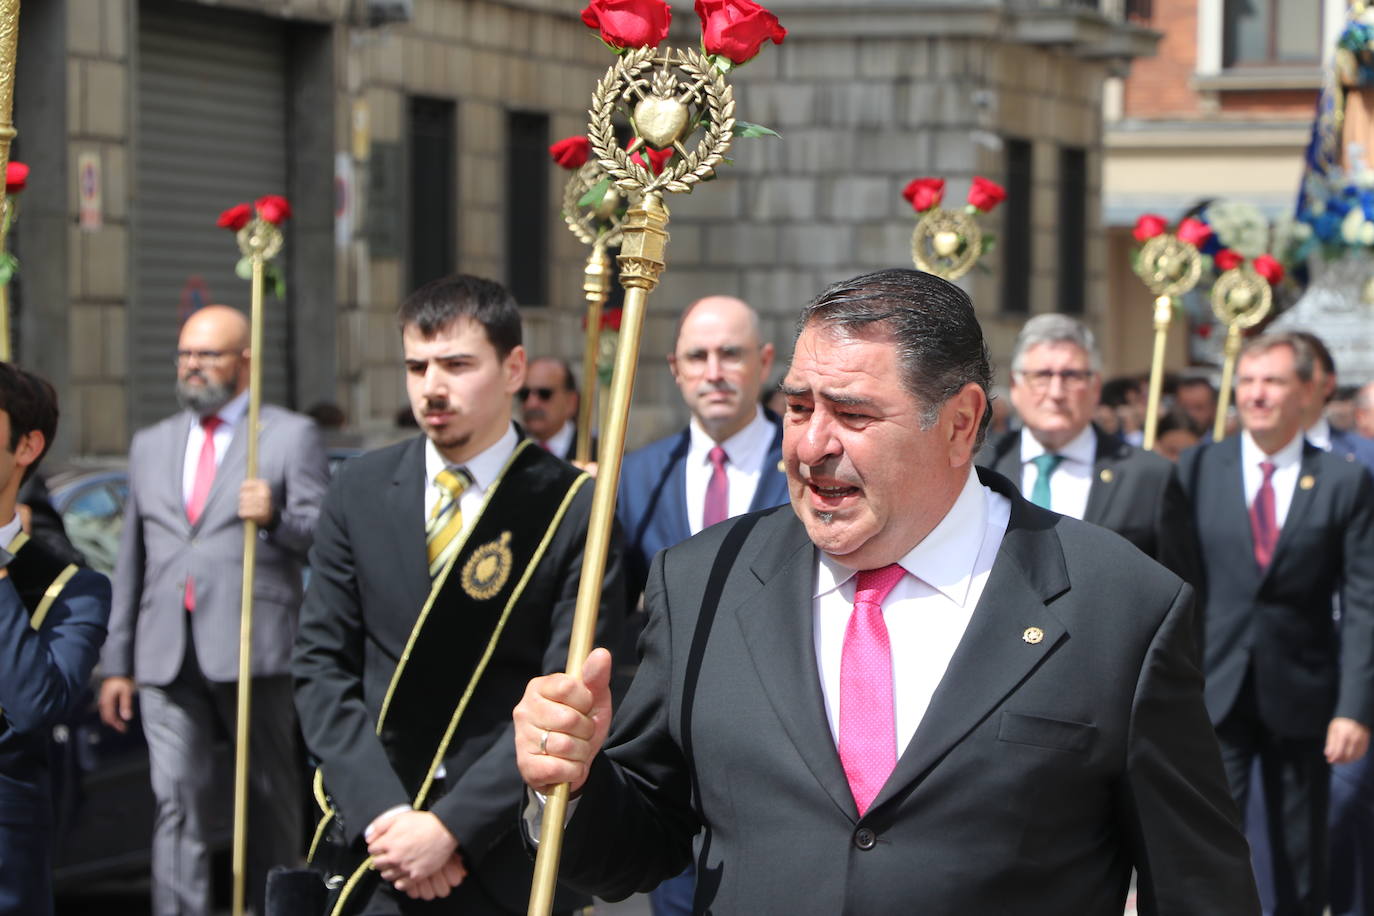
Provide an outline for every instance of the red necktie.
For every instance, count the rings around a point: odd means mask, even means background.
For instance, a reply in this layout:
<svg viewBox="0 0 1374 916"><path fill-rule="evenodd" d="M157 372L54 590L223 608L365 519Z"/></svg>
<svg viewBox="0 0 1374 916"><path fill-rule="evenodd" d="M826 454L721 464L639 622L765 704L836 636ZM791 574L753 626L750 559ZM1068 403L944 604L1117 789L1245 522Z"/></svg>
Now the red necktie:
<svg viewBox="0 0 1374 916"><path fill-rule="evenodd" d="M1261 571L1266 570L1272 559L1278 536L1274 491L1272 485L1272 477L1276 466L1270 461L1262 461L1260 465L1264 477L1250 508L1250 519L1253 537L1255 558Z"/></svg>
<svg viewBox="0 0 1374 916"><path fill-rule="evenodd" d="M203 439L197 463L190 499L186 507L187 516L193 526L202 515L216 472L214 432L223 422L218 416L212 415L201 419L200 424L203 431ZM193 580L188 574L185 590L185 605L189 612L195 610L195 598Z"/></svg>
<svg viewBox="0 0 1374 916"><path fill-rule="evenodd" d="M882 568L858 572L854 607L845 632L841 663L839 719L839 755L860 815L864 814L895 767L897 761L892 656L888 632L882 614L882 602L905 574L901 565L893 564Z"/></svg>
<svg viewBox="0 0 1374 916"><path fill-rule="evenodd" d="M725 466L728 460L725 450L718 445L711 449L708 456L713 468L706 492L703 515L703 528L712 526L729 518L728 479Z"/></svg>

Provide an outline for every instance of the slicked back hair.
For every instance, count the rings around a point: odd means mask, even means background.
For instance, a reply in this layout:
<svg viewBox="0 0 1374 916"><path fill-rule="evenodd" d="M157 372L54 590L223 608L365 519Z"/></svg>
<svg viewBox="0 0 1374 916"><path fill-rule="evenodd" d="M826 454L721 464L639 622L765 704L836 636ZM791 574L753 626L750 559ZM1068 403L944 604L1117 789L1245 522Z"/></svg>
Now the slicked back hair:
<svg viewBox="0 0 1374 916"><path fill-rule="evenodd" d="M23 479L27 478L38 466L55 439L59 415L57 394L52 385L40 376L7 362L0 362L0 406L9 416L10 429L9 440L5 445L10 452L14 452L23 436L35 430L43 433L44 447L38 458L25 469Z"/></svg>
<svg viewBox="0 0 1374 916"><path fill-rule="evenodd" d="M858 335L882 334L894 343L904 386L921 407L920 420L923 430L932 427L945 403L970 383L980 386L989 405L992 376L989 353L970 298L958 287L932 274L910 269L890 269L874 272L832 285L805 307L796 326L796 336L812 324ZM980 448L991 420L991 409L985 405L974 448Z"/></svg>
<svg viewBox="0 0 1374 916"><path fill-rule="evenodd" d="M408 325L414 325L426 339L431 338L460 318L469 318L482 327L499 358L504 359L516 347L522 344L521 317L515 300L505 287L496 282L465 274L454 274L425 283L404 299L397 310L398 323L403 332Z"/></svg>

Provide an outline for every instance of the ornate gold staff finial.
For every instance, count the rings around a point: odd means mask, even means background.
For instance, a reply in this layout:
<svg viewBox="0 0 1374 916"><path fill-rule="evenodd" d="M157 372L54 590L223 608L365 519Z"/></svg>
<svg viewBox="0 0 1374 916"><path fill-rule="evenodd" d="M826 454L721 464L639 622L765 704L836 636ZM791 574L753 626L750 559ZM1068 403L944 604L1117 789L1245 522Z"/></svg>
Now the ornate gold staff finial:
<svg viewBox="0 0 1374 916"><path fill-rule="evenodd" d="M1163 219L1146 215L1138 221L1136 234L1139 239L1147 219L1158 220L1159 231L1145 241L1138 254L1135 271L1155 294L1154 311L1155 336L1143 446L1147 450L1153 449L1158 423L1158 409L1162 388L1167 333L1172 316L1174 299L1192 289L1201 277L1202 257L1194 241L1199 243L1210 235L1210 230L1201 220L1185 219L1175 234L1163 234Z"/></svg>
<svg viewBox="0 0 1374 916"><path fill-rule="evenodd" d="M598 385L597 366L603 308L611 290L612 266L606 249L620 245L627 198L614 188L601 188L602 181L609 181L596 163L587 162L575 171L565 186L563 212L566 225L578 239L591 248L583 273L583 290L587 303L583 363L583 390L579 403L574 461L583 467L592 459L591 436ZM589 199L599 188L605 192L598 203Z"/></svg>
<svg viewBox="0 0 1374 916"><path fill-rule="evenodd" d="M656 47L666 38L670 11L666 3L647 0L633 13L623 10L601 22L605 0L592 0L581 18L621 55L594 89L587 134L595 160L617 190L643 195L626 213L618 262L626 294L601 443L598 468L566 668L576 678L592 648L647 301L665 265L668 215L662 194L690 192L695 185L714 176L736 132L754 135L772 133L735 120L733 92L723 74L754 57L765 40L781 44L786 34L773 15L759 7L750 27L739 29L731 11L697 4L703 27L703 52ZM552 908L570 787L562 783L547 797L528 911L531 916L548 916ZM614 136L615 117L626 117L636 137L622 149ZM689 142L700 131L701 137L694 147Z"/></svg>
<svg viewBox="0 0 1374 916"><path fill-rule="evenodd" d="M1227 326L1227 335L1224 347L1224 359L1213 439L1219 442L1224 437L1234 369L1242 344L1242 332L1262 322L1272 308L1273 297L1269 281L1247 263L1221 273L1211 291L1211 304L1216 318Z"/></svg>
<svg viewBox="0 0 1374 916"><path fill-rule="evenodd" d="M245 480L252 480L258 477L259 421L261 401L261 368L263 349L263 300L268 262L280 252L285 239L278 224L290 216L290 208L284 197L270 196L259 199L255 205L256 216L246 203L227 210L220 216L219 225L236 231L236 240L242 256L241 265L246 261L251 270L251 320L250 341L248 429ZM252 672L253 589L258 528L253 520L244 520L244 533L238 682L233 844L232 848L233 916L242 916L245 910L247 833L248 778Z"/></svg>
<svg viewBox="0 0 1374 916"><path fill-rule="evenodd" d="M919 216L911 241L913 263L920 269L951 281L957 280L969 272L992 245L994 237L982 230L975 217L980 212L989 212L1005 199L1005 191L1000 185L980 176L974 178L966 205L960 211L941 208L945 187L944 179L928 177L914 179L903 189L903 197L908 200Z"/></svg>

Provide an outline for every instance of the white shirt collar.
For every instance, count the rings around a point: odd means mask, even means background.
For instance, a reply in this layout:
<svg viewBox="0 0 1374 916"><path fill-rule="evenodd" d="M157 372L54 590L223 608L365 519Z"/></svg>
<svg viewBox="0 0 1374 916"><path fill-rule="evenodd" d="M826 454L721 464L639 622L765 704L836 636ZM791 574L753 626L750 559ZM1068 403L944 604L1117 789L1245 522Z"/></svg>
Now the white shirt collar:
<svg viewBox="0 0 1374 916"><path fill-rule="evenodd" d="M753 419L742 429L721 443L730 464L742 469L753 470L758 468L775 434L775 427L767 418L760 407L756 407ZM690 442L687 459L689 463L709 464L709 453L717 444L694 417L689 425Z"/></svg>
<svg viewBox="0 0 1374 916"><path fill-rule="evenodd" d="M1253 438L1249 431L1244 430L1241 437L1241 455L1243 463L1247 466L1255 466L1264 461L1270 461L1278 468L1300 463L1305 436L1299 433L1272 455L1266 454Z"/></svg>
<svg viewBox="0 0 1374 916"><path fill-rule="evenodd" d="M1306 432L1306 437L1312 444L1325 451L1330 451L1332 447L1332 429L1327 419L1322 415Z"/></svg>
<svg viewBox="0 0 1374 916"><path fill-rule="evenodd" d="M575 425L572 420L567 420L550 438L539 443L549 451L560 458L569 453L569 448L575 435Z"/></svg>
<svg viewBox="0 0 1374 916"><path fill-rule="evenodd" d="M7 523L0 527L0 549L7 548L8 546L21 531L22 524L20 515L16 512L12 519Z"/></svg>
<svg viewBox="0 0 1374 916"><path fill-rule="evenodd" d="M960 606L965 606L988 521L988 510L985 489L971 469L965 483L951 508L931 532L898 561L905 571L929 585ZM813 599L839 587L855 575L856 571L842 565L823 552L819 552L819 559L816 592Z"/></svg>
<svg viewBox="0 0 1374 916"><path fill-rule="evenodd" d="M484 490L495 481L518 444L518 438L513 424L508 426L503 436L494 444L461 465L473 479L474 486L479 490ZM448 467L457 465L450 465L438 451L432 440L426 439L425 452L426 487L432 487L438 473Z"/></svg>
<svg viewBox="0 0 1374 916"><path fill-rule="evenodd" d="M1097 438L1093 425L1090 423L1062 448L1053 452L1065 459L1091 467L1096 461ZM1021 463L1025 464L1048 451L1035 437L1028 427L1023 426L1021 433Z"/></svg>

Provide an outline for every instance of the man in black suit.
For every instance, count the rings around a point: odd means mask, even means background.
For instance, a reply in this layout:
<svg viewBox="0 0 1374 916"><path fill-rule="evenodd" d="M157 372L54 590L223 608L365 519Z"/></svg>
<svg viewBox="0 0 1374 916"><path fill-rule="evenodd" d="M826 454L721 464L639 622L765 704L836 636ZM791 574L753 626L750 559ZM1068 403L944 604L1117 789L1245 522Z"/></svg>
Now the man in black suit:
<svg viewBox="0 0 1374 916"><path fill-rule="evenodd" d="M1365 753L1374 716L1374 485L1362 466L1327 453L1303 440L1305 414L1315 397L1313 351L1293 334L1270 334L1248 341L1238 361L1235 399L1243 434L1188 451L1180 461L1180 475L1196 517L1205 582L1205 662L1207 707L1221 744L1231 790L1245 810L1253 760L1259 761L1273 863L1275 915L1321 916L1328 897L1327 815L1330 766L1359 760ZM1332 596L1340 589L1345 598L1339 640L1332 619Z"/></svg>
<svg viewBox="0 0 1374 916"><path fill-rule="evenodd" d="M649 885L696 857L695 913L886 913L1120 916L1133 867L1138 871L1141 913L1222 916L1257 912L1253 881L1192 658L1191 587L1110 532L1036 508L997 473L972 467L987 421L988 358L972 304L960 289L927 273L890 269L832 286L806 309L783 390L788 398L783 445L792 506L741 515L657 556L649 578L642 661L603 753L611 712L608 654L593 652L580 680L559 674L534 680L515 712L517 761L532 790L568 781L580 793L562 855L564 880L615 898ZM1103 613L1124 599L1133 613Z"/></svg>
<svg viewBox="0 0 1374 916"><path fill-rule="evenodd" d="M521 406L521 416L525 429L537 445L564 459L572 462L576 453L579 394L571 367L566 361L549 357L540 357L529 361L525 383L515 394Z"/></svg>
<svg viewBox="0 0 1374 916"><path fill-rule="evenodd" d="M1058 314L1042 314L1026 322L1013 349L1010 398L1024 426L987 445L978 455L978 464L996 470L1017 485L1021 493L1044 508L1114 530L1191 584L1197 584L1196 548L1191 515L1171 461L1129 445L1119 437L1104 432L1091 421L1101 395L1101 361L1092 332L1076 319Z"/></svg>
<svg viewBox="0 0 1374 916"><path fill-rule="evenodd" d="M529 677L564 667L592 495L589 477L520 436L511 420L512 396L526 381L519 311L507 290L490 281L459 275L431 282L410 295L399 308L408 395L423 436L350 460L339 469L325 502L312 555L312 577L293 660L297 704L307 745L320 763L317 797L327 801L318 836L333 837L329 850L312 849L312 857L344 899L342 913L523 913L533 870L511 818L524 794L514 759L509 713ZM603 589L599 642L612 645L624 613L618 554L613 544ZM560 892L556 910L567 913L589 901Z"/></svg>

